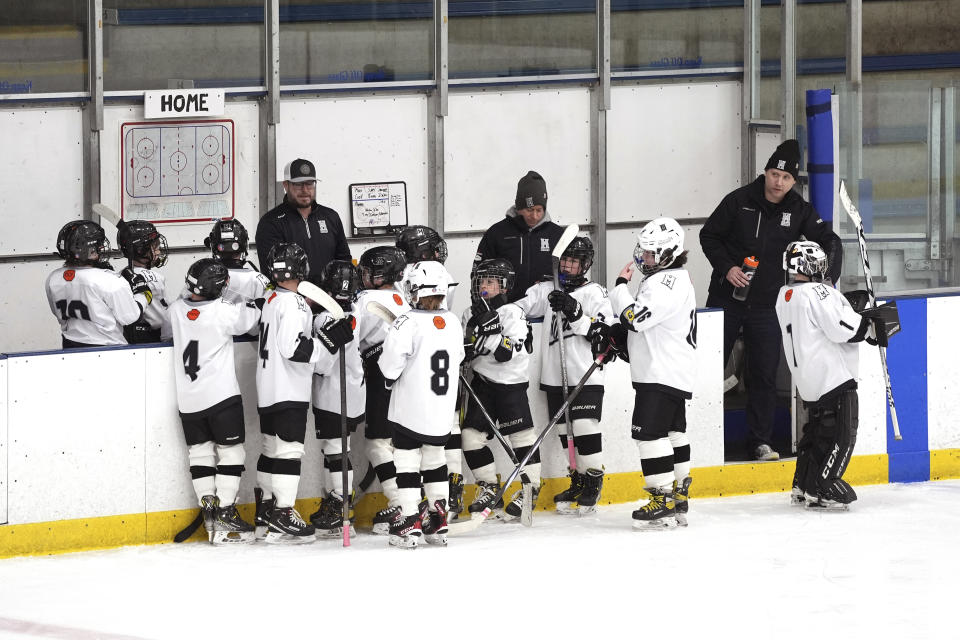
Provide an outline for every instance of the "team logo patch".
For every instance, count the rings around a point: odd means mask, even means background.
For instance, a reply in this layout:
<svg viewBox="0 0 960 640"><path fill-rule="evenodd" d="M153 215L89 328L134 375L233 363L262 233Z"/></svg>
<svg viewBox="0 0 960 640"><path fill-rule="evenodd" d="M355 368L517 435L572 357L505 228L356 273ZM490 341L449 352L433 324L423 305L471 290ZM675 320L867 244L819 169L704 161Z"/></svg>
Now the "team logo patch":
<svg viewBox="0 0 960 640"><path fill-rule="evenodd" d="M394 293L392 297L394 301L397 305L402 305L402 299L399 294L395 293Z"/></svg>
<svg viewBox="0 0 960 640"><path fill-rule="evenodd" d="M777 163L777 168L780 170L785 170L786 165L785 160L779 160Z"/></svg>
<svg viewBox="0 0 960 640"><path fill-rule="evenodd" d="M788 302L791 300L793 291L794 290L790 289L786 291L785 296L785 301Z"/></svg>
<svg viewBox="0 0 960 640"><path fill-rule="evenodd" d="M622 315L629 323L633 323L636 316L635 312L635 308L632 304L624 310Z"/></svg>
<svg viewBox="0 0 960 640"><path fill-rule="evenodd" d="M814 290L818 296L820 300L824 300L830 295L828 291L824 284L819 284L814 287Z"/></svg>
<svg viewBox="0 0 960 640"><path fill-rule="evenodd" d="M676 276L669 274L665 274L663 278L662 278L660 282L668 288L672 290L673 287L676 281Z"/></svg>
<svg viewBox="0 0 960 640"><path fill-rule="evenodd" d="M320 232L325 234L328 233L328 229L326 223L326 221L322 220L318 221Z"/></svg>
<svg viewBox="0 0 960 640"><path fill-rule="evenodd" d="M541 251L544 252L548 252L551 250L549 244L549 239L545 238L541 238Z"/></svg>
<svg viewBox="0 0 960 640"><path fill-rule="evenodd" d="M200 311L196 309L191 309L186 315L186 316L189 320L194 321L199 317L200 313Z"/></svg>
<svg viewBox="0 0 960 640"><path fill-rule="evenodd" d="M70 270L66 270L63 274L63 277L65 281L73 281L76 275L75 270L69 269Z"/></svg>
<svg viewBox="0 0 960 640"><path fill-rule="evenodd" d="M782 213L781 226L785 227L789 227L791 223L791 213L789 212Z"/></svg>
<svg viewBox="0 0 960 640"><path fill-rule="evenodd" d="M434 326L438 329L444 329L446 325L445 320L440 316L434 316L433 321Z"/></svg>

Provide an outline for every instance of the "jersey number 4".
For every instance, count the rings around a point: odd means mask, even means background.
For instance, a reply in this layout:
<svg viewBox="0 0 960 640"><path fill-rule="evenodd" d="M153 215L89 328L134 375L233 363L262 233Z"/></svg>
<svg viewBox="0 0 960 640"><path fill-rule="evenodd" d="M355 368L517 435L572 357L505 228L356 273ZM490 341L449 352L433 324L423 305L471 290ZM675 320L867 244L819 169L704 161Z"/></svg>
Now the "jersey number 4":
<svg viewBox="0 0 960 640"><path fill-rule="evenodd" d="M197 340L191 340L187 345L183 352L182 356L185 374L190 377L191 382L196 381L198 377L198 373L200 369L199 364L199 344Z"/></svg>
<svg viewBox="0 0 960 640"><path fill-rule="evenodd" d="M433 374L430 379L432 391L437 395L446 395L450 385L449 370L450 361L448 352L445 350L438 350L431 357L431 367Z"/></svg>

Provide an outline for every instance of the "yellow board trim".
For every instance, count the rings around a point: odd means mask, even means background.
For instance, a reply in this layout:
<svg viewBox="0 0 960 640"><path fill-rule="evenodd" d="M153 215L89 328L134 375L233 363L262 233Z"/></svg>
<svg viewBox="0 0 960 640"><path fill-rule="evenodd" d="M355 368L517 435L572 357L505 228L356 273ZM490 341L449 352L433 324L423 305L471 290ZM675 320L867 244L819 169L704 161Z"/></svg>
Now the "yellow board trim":
<svg viewBox="0 0 960 640"><path fill-rule="evenodd" d="M930 480L960 479L960 449L945 449L945 450L930 451Z"/></svg>
<svg viewBox="0 0 960 640"><path fill-rule="evenodd" d="M46 555L136 545L167 543L197 516L196 508L152 513L77 519L28 524L0 526L0 558L19 556ZM795 462L791 460L782 462L729 464L721 466L695 468L691 470L692 483L691 498L718 497L790 491ZM606 475L600 504L631 503L643 497L643 476L638 471ZM854 456L844 477L853 485L882 484L888 482L888 460L886 454ZM931 452L931 479L960 478L960 448ZM374 514L387 504L382 493L364 494L355 508L355 523L361 527L370 526ZM565 478L544 478L539 510L552 510L551 496L569 487L569 480ZM319 497L297 500L297 509L306 518L318 508ZM243 518L252 523L254 507L252 503L238 506ZM206 535L202 525L190 541L205 541ZM471 501L477 488L471 484L465 492L465 501ZM515 483L505 494L509 498L520 485Z"/></svg>

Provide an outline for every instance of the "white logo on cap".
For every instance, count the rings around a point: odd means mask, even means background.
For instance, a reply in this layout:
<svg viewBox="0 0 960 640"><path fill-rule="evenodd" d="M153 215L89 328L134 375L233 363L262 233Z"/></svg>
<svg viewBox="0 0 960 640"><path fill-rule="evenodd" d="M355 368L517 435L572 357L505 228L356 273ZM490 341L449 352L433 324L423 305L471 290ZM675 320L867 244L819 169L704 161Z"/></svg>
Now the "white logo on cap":
<svg viewBox="0 0 960 640"><path fill-rule="evenodd" d="M533 197L531 196L527 196L526 199L526 208L532 208L534 205Z"/></svg>
<svg viewBox="0 0 960 640"><path fill-rule="evenodd" d="M309 175L310 173L310 169L308 164L306 163L302 163L299 169L299 172L303 175Z"/></svg>
<svg viewBox="0 0 960 640"><path fill-rule="evenodd" d="M785 160L779 160L777 164L778 166L776 167L780 170L785 170Z"/></svg>

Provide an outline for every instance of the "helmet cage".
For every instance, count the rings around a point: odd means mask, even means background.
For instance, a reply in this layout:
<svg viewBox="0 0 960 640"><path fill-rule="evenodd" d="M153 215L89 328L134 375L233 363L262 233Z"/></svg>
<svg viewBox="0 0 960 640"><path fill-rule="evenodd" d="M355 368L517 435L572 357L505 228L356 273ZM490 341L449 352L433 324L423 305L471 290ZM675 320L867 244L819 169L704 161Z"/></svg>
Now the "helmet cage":
<svg viewBox="0 0 960 640"><path fill-rule="evenodd" d="M508 261L501 259L490 259L482 261L475 269L471 277L471 301L475 304L485 300L491 309L499 307L506 302L508 293L512 290L515 284L516 274L512 266ZM483 281L492 278L497 279L500 287L500 292L492 296L481 290Z"/></svg>
<svg viewBox="0 0 960 640"><path fill-rule="evenodd" d="M659 271L670 267L673 263L683 252L683 232L678 223L671 218L658 218L645 225L638 236L638 240L634 252L634 262L645 276L649 276ZM644 263L643 254L648 251L653 252L655 264L650 266Z"/></svg>
<svg viewBox="0 0 960 640"><path fill-rule="evenodd" d="M579 260L580 269L578 274L568 274L561 269L557 275L564 289L569 291L580 287L587 282L586 274L592 266L594 260L595 252L591 239L579 235L573 239L560 256L561 263L564 258Z"/></svg>

